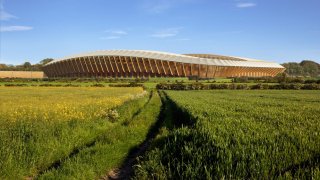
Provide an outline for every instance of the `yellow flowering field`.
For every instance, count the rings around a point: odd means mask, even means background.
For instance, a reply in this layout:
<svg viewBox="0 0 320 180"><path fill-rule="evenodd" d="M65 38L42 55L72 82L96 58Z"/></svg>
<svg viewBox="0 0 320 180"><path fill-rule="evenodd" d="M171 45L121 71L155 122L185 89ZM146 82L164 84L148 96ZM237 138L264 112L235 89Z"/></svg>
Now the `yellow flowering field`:
<svg viewBox="0 0 320 180"><path fill-rule="evenodd" d="M8 88L2 87L0 90L0 121L4 121L8 123L17 121L22 119L29 121L58 121L81 120L89 120L95 117L96 113L87 113L90 112L99 112L122 104L123 102L132 98L136 95L144 91L140 88L132 88L128 89L122 88L89 88L91 87L71 88L58 87L46 88L42 87L36 88L31 87L21 88Z"/></svg>
<svg viewBox="0 0 320 180"><path fill-rule="evenodd" d="M0 174L5 176L9 174L17 174L17 176L25 174L34 174L68 154L74 149L87 143L100 134L107 131L114 126L112 122L106 120L106 116L107 112L129 100L137 98L146 94L142 88L82 87L0 87Z"/></svg>

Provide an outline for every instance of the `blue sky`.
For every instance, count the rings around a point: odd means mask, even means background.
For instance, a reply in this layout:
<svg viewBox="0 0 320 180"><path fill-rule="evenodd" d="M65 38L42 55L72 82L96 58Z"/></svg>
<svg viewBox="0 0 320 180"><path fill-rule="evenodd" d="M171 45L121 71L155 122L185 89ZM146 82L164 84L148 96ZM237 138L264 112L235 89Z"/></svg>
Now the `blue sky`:
<svg viewBox="0 0 320 180"><path fill-rule="evenodd" d="M26 61L36 63L45 58L56 58L89 51L108 49L139 49L165 51L176 53L209 53L254 58L278 62L299 61L303 59L312 59L320 62L320 0L0 0L0 21L1 25L0 46L0 63L15 64L21 64Z"/></svg>

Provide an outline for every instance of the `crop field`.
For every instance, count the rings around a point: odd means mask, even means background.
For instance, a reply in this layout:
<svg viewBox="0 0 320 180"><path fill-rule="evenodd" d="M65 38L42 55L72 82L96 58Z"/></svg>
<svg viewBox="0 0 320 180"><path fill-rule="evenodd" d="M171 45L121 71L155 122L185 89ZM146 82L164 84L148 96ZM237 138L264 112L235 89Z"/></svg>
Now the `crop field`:
<svg viewBox="0 0 320 180"><path fill-rule="evenodd" d="M283 178L298 179L320 179L320 94L318 90L227 90L173 91L169 90L156 92L151 86L147 91L140 87L88 87L84 82L78 87L46 87L34 86L20 87L0 86L0 179L106 179L110 178L157 179L265 179Z"/></svg>
<svg viewBox="0 0 320 180"><path fill-rule="evenodd" d="M161 134L154 140L152 148L140 159L135 172L137 179L161 178L204 179L249 179L253 178L270 179L276 178L315 179L320 178L320 91L292 91L288 90L280 91L265 90L251 91L215 90L211 91L164 91L171 106L172 116L171 121L165 123Z"/></svg>
<svg viewBox="0 0 320 180"><path fill-rule="evenodd" d="M56 87L52 88L44 87L0 87L0 177L7 179L33 177L55 165L68 156L78 150L77 148L85 146L100 135L109 131L116 126L118 120L127 121L135 110L147 102L148 98L145 91L141 88L99 88L81 87L77 88L73 87ZM127 103L133 101L136 103L131 105ZM120 108L125 105L127 106L125 110Z"/></svg>

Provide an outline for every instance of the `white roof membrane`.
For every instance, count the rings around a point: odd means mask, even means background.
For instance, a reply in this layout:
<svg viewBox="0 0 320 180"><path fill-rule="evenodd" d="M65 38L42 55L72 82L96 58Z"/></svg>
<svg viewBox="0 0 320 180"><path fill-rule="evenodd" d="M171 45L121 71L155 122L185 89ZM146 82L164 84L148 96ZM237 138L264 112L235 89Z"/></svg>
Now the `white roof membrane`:
<svg viewBox="0 0 320 180"><path fill-rule="evenodd" d="M47 64L48 65L67 60L75 58L93 56L124 56L155 59L162 60L178 62L184 63L199 64L207 65L224 66L232 66L251 67L274 68L285 68L277 63L263 61L246 58L235 57L242 60L235 60L234 57L230 57L230 60L227 60L225 55L224 58L219 59L219 57L215 58L203 58L186 55L176 54L171 53L154 51L138 50L99 50L99 51L77 54L72 56L68 56L60 59L56 59L53 61Z"/></svg>

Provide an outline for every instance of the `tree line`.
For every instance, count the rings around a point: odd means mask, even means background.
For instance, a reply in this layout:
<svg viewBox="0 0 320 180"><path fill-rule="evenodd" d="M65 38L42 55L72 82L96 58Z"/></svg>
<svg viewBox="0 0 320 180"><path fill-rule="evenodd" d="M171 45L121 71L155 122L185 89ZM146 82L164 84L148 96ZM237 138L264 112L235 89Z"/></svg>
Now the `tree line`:
<svg viewBox="0 0 320 180"><path fill-rule="evenodd" d="M290 62L282 64L286 69L285 73L289 75L289 76L293 76L312 77L320 77L320 64L310 60L304 60L299 63L295 62Z"/></svg>
<svg viewBox="0 0 320 180"><path fill-rule="evenodd" d="M51 58L47 58L40 61L40 62L35 64L31 64L31 63L27 61L20 65L16 65L0 64L0 71L42 71L42 67L46 64L54 60Z"/></svg>

